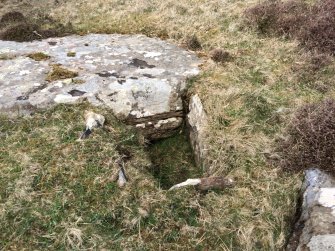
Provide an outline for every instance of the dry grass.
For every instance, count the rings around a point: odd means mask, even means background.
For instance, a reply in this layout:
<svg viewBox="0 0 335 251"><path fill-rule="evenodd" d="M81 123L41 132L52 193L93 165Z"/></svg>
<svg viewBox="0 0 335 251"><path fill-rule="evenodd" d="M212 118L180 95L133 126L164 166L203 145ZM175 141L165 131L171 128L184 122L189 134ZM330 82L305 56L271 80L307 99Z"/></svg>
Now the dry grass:
<svg viewBox="0 0 335 251"><path fill-rule="evenodd" d="M1 173L0 192L0 221L2 228L0 235L0 250L49 249L56 250L75 249L143 250L172 249L180 249L208 247L216 247L206 240L200 244L196 239L207 233L206 222L201 222L199 217L203 210L200 203L206 199L193 189L177 191L173 193L159 189L157 180L149 173L152 164L137 134L120 123L107 110L97 110L85 104L74 106L59 106L46 112L35 114L33 118L12 119L0 117L0 169ZM97 129L86 141L77 141L83 127L83 116L86 109L93 109L106 116L106 124L103 129ZM118 148L128 152L130 157L125 167L129 181L124 189L119 188L115 179L118 172L118 161L120 154ZM174 157L179 161L178 165L184 157ZM167 160L166 165L172 164Z"/></svg>
<svg viewBox="0 0 335 251"><path fill-rule="evenodd" d="M65 68L60 65L55 64L53 65L51 70L48 74L46 78L46 80L50 82L52 81L64 79L70 78L74 78L78 76L78 73Z"/></svg>
<svg viewBox="0 0 335 251"><path fill-rule="evenodd" d="M26 55L30 58L36 61L42 61L47 60L51 57L50 56L42 52L36 52L38 53L33 53Z"/></svg>
<svg viewBox="0 0 335 251"><path fill-rule="evenodd" d="M45 206L51 206L50 215L56 219L50 231L46 226L35 228L31 217L39 218L41 213L39 207L33 208L29 217L19 218L26 229L45 238L45 247L59 247L65 243L69 248L110 247L156 250L160 248L164 250L206 249L215 250L279 250L284 247L295 211L297 192L300 186L301 175L284 174L279 168L268 165L266 159L271 153L275 138L280 135L291 114L302 104L319 100L334 94L332 69L333 63L314 72L312 76L302 76L303 70L297 66L308 66L311 54L300 49L297 41L276 37L259 36L257 32L244 26L244 14L246 9L257 4L258 0L236 1L200 1L196 0L178 1L148 1L86 0L80 1L68 0L53 8L50 15L55 20L64 24L71 22L74 30L82 34L93 32L114 33L141 33L151 36L160 37L182 46L190 36L196 36L202 47L198 54L203 56L202 75L190 82L190 92L198 93L202 99L209 118L208 148L209 158L208 174L227 175L238 181L236 187L228 191L199 195L192 190L180 191L174 195L167 194L153 185L151 174L143 172L140 164L131 172L138 177L126 191L117 191L111 196L103 197L93 185L92 178L85 180L90 186L81 187L75 194L75 185L70 189L65 189L61 179L49 178L52 185L44 189L40 195ZM234 57L234 61L218 64L209 59L209 51L219 47ZM77 211L63 206L67 203L77 203L81 208L80 201L90 201L82 204L92 212L100 211L95 218L85 218ZM10 244L21 248L23 244L38 247L41 240L27 238L28 244L21 239L23 235L14 231ZM76 156L73 160L75 177L67 182L74 183L80 171L90 163L85 148L81 151L83 158L81 167ZM139 203L143 200L149 202L143 208L150 207L149 219L144 219L133 200ZM54 165L50 175L63 177L67 171L56 164L60 162L54 159L49 163ZM107 177L108 170L102 168L104 174L92 172L91 176ZM314 78L328 88L320 90ZM95 223L101 227L101 232L96 232L93 227ZM104 183L102 193L110 194L106 189L108 183ZM122 201L121 205L115 205L114 200ZM56 189L57 193L49 193L49 189ZM50 222L50 216L41 215L45 218ZM68 135L70 131L64 131L61 135ZM137 187L146 187L145 192ZM103 158L105 151L98 155ZM88 197L81 198L81 193Z"/></svg>

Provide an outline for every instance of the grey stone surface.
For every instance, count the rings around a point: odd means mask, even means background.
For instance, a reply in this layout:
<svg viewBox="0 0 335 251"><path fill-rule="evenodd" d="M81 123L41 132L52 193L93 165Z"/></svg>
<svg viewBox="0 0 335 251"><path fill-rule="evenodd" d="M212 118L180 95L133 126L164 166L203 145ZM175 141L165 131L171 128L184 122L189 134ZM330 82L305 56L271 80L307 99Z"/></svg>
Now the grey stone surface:
<svg viewBox="0 0 335 251"><path fill-rule="evenodd" d="M303 193L302 198L301 212L298 220L295 225L294 231L287 247L287 251L312 251L335 250L335 180L332 176L317 169L310 169L305 172L305 180L302 189Z"/></svg>
<svg viewBox="0 0 335 251"><path fill-rule="evenodd" d="M198 95L195 95L190 98L189 107L189 112L187 118L188 128L189 126L190 141L194 154L196 163L199 167L205 165L207 151L205 143L206 135L207 120L207 116L200 99Z"/></svg>
<svg viewBox="0 0 335 251"><path fill-rule="evenodd" d="M160 40L140 35L135 36L90 34L85 36L71 36L60 38L52 38L40 41L21 43L6 41L0 41L0 91L0 112L11 114L28 114L40 108L45 108L58 103L73 103L85 100L95 105L107 106L120 118L142 130L150 138L159 138L167 136L182 123L183 110L181 97L186 87L186 78L199 74L199 60L194 54ZM53 64L58 64L67 69L77 72L79 76L72 79L57 80L50 82L46 81L47 75L50 71ZM45 61L36 61L28 57L27 54L41 52L51 56ZM75 52L74 56L68 56L68 52Z"/></svg>

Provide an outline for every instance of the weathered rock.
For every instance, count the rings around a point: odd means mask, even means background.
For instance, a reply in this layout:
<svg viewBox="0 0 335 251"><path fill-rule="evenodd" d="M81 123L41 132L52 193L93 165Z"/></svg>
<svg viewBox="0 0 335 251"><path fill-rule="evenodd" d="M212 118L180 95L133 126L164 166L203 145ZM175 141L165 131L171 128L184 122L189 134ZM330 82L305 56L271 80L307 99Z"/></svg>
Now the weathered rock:
<svg viewBox="0 0 335 251"><path fill-rule="evenodd" d="M190 98L189 107L189 112L187 116L187 121L189 129L190 138L190 142L194 153L196 164L199 166L203 166L206 158L207 150L205 144L206 135L207 117L201 101L198 95L195 95Z"/></svg>
<svg viewBox="0 0 335 251"><path fill-rule="evenodd" d="M303 194L302 199L301 214L299 219L295 225L294 231L287 247L287 251L314 251L335 250L335 179L329 175L317 169L310 169L305 172L305 180L303 186Z"/></svg>
<svg viewBox="0 0 335 251"><path fill-rule="evenodd" d="M90 34L86 36L71 36L24 43L0 41L0 58L5 59L0 61L0 112L12 114L29 114L37 109L44 108L60 103L74 103L86 100L96 106L102 105L108 107L120 118L142 130L148 138L159 138L168 136L182 123L183 111L181 96L185 90L187 78L198 74L198 67L199 61L195 55L158 39L149 38L145 36L107 35ZM48 74L58 66L68 71L79 75L68 80L60 73ZM30 54L42 52L50 57L36 62Z"/></svg>

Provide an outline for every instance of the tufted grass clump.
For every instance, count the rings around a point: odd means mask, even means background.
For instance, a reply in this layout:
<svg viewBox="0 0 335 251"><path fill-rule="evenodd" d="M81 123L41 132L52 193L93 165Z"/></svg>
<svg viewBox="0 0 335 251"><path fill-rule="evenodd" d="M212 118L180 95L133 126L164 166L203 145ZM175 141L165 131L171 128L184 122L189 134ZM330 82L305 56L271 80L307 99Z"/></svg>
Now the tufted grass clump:
<svg viewBox="0 0 335 251"><path fill-rule="evenodd" d="M335 147L334 143L335 139L335 99L327 99L323 101L316 103L304 105L295 113L286 131L286 134L277 141L277 153L280 155L277 161L284 170L297 171L305 170L312 167L319 168L332 173L335 174Z"/></svg>
<svg viewBox="0 0 335 251"><path fill-rule="evenodd" d="M219 63L223 63L228 62L232 60L232 57L229 52L222 50L224 49L217 48L210 51L210 58L215 62Z"/></svg>
<svg viewBox="0 0 335 251"><path fill-rule="evenodd" d="M46 80L50 82L53 81L65 79L72 78L74 78L78 76L78 73L67 69L63 67L60 65L55 64L53 65L51 70L48 74L46 78Z"/></svg>
<svg viewBox="0 0 335 251"><path fill-rule="evenodd" d="M185 44L188 49L196 51L202 49L202 47L201 42L200 42L198 37L194 34L190 36L187 36L185 40Z"/></svg>
<svg viewBox="0 0 335 251"><path fill-rule="evenodd" d="M34 53L31 53L26 56L36 61L44 61L50 59L50 56L42 52L38 52Z"/></svg>
<svg viewBox="0 0 335 251"><path fill-rule="evenodd" d="M319 0L312 4L308 4L307 2L300 0L291 0L289 1L265 1L251 8L246 11L247 22L258 29L258 31L263 34L269 34L284 35L298 40L302 46L310 50L317 50L323 53L335 54L335 2L331 0Z"/></svg>
<svg viewBox="0 0 335 251"><path fill-rule="evenodd" d="M1 17L0 22L2 25L6 23L19 22L25 21L26 19L24 15L20 12L16 11L11 11L6 13Z"/></svg>

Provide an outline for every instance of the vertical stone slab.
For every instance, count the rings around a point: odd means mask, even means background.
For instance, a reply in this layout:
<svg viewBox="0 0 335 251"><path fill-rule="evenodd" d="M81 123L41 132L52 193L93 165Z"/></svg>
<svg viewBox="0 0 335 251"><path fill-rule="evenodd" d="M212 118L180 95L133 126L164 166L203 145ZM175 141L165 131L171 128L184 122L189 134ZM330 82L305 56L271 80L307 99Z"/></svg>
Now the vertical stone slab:
<svg viewBox="0 0 335 251"><path fill-rule="evenodd" d="M204 167L207 153L207 150L205 145L207 121L207 116L201 101L198 95L195 95L191 97L189 104L189 112L187 116L187 122L189 129L189 133L190 141L195 157L196 164L200 167L200 166Z"/></svg>
<svg viewBox="0 0 335 251"><path fill-rule="evenodd" d="M301 213L299 218L294 227L294 230L287 247L286 251L314 251L335 250L335 179L330 175L318 169L310 169L305 172L305 180L302 189L302 198Z"/></svg>

